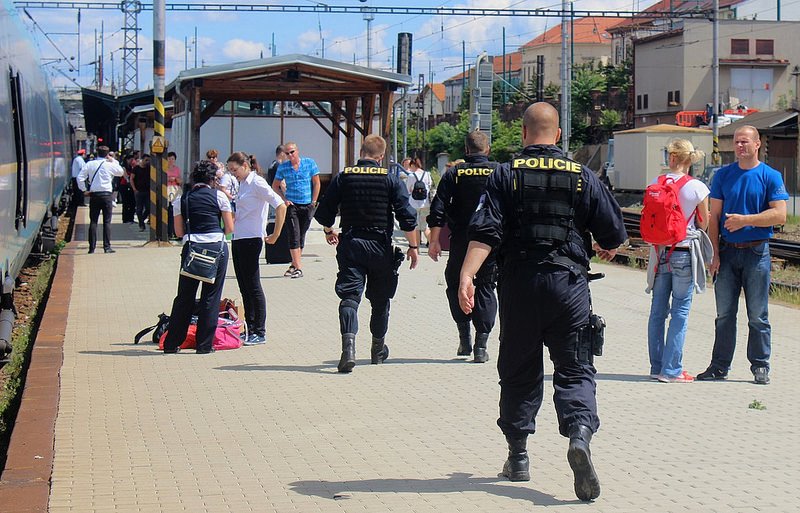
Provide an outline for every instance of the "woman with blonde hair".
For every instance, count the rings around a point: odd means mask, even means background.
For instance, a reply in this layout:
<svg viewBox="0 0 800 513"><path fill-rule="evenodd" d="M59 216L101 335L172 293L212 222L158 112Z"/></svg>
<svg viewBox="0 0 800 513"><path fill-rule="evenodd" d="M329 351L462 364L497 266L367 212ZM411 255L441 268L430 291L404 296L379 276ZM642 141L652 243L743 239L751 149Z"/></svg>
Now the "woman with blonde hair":
<svg viewBox="0 0 800 513"><path fill-rule="evenodd" d="M652 300L648 326L648 343L650 363L650 379L669 383L686 383L694 381L694 377L683 370L682 359L688 316L694 292L703 293L706 285L705 263L710 261L713 254L711 243L705 231L708 224L709 212L708 201L709 189L702 181L690 178L683 181L678 191L678 201L687 223L687 234L685 239L670 247L651 245L647 276L647 292L652 292ZM690 141L676 138L667 145L668 170L665 181L677 183L688 175L692 165L703 159L706 153L695 149ZM670 320L665 334L666 319L669 314Z"/></svg>

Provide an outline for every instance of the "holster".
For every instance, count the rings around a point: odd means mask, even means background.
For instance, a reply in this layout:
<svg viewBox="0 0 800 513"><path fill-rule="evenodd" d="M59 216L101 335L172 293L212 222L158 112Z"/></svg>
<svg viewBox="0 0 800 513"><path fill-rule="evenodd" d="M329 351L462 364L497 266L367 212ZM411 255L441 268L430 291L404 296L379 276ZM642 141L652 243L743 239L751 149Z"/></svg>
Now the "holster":
<svg viewBox="0 0 800 513"><path fill-rule="evenodd" d="M393 269L395 274L399 274L399 269L405 259L405 255L400 247L396 246L394 247L393 262Z"/></svg>
<svg viewBox="0 0 800 513"><path fill-rule="evenodd" d="M606 324L604 318L593 313L589 316L589 322L578 329L577 338L576 356L578 361L592 363L594 356L602 356L603 352L604 338L604 331Z"/></svg>

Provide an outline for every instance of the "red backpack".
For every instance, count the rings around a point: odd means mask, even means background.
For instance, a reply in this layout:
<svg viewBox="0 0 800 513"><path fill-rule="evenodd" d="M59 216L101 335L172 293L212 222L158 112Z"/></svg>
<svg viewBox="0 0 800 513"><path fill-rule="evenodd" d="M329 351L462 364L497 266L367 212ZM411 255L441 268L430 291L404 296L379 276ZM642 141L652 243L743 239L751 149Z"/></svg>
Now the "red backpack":
<svg viewBox="0 0 800 513"><path fill-rule="evenodd" d="M658 177L657 182L648 186L644 192L643 208L640 220L640 235L648 243L661 246L671 246L685 239L687 234L687 222L679 202L679 190L692 178L686 175L676 181L664 175Z"/></svg>

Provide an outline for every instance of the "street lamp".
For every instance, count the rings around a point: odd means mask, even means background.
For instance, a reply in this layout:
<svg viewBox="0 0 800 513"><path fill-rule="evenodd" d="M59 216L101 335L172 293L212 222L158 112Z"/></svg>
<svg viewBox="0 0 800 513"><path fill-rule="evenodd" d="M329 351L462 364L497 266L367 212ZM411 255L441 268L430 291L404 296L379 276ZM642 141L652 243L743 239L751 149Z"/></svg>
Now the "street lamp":
<svg viewBox="0 0 800 513"><path fill-rule="evenodd" d="M362 8L363 18L367 23L367 67L371 67L371 26L371 22L375 19L374 10L370 7L366 6ZM368 0L358 0L362 3L364 3Z"/></svg>

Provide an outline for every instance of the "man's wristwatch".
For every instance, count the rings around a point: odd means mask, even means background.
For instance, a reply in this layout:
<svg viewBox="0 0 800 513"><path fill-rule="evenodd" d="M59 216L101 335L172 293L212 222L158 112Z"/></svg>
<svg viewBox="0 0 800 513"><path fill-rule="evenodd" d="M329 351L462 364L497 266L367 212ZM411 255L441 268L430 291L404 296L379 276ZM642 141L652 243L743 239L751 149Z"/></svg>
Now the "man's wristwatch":
<svg viewBox="0 0 800 513"><path fill-rule="evenodd" d="M414 246L410 245L409 244L408 249L419 249L419 246Z"/></svg>

